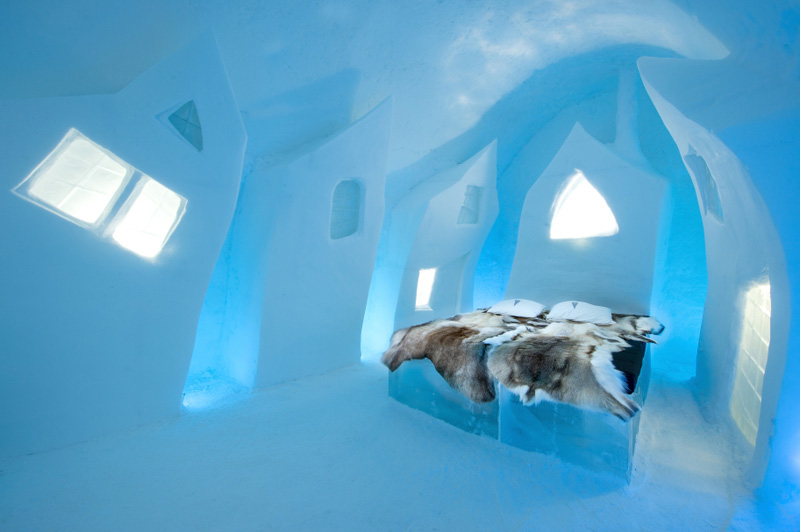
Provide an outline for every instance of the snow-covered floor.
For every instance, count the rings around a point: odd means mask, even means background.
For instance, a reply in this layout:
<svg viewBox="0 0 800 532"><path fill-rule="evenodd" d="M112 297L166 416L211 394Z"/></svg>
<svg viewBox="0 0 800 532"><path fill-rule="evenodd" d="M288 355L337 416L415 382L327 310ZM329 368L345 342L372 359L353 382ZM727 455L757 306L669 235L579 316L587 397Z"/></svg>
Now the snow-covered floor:
<svg viewBox="0 0 800 532"><path fill-rule="evenodd" d="M173 421L40 454L0 462L0 529L5 531L284 530L335 530L546 531L723 530L737 527L735 516L745 502L732 450L724 433L704 422L688 389L654 377L641 423L633 477L629 486L549 457L512 448L485 437L469 434L388 398L385 368L358 364L321 377L308 378L255 393L247 399L204 412L188 413Z"/></svg>

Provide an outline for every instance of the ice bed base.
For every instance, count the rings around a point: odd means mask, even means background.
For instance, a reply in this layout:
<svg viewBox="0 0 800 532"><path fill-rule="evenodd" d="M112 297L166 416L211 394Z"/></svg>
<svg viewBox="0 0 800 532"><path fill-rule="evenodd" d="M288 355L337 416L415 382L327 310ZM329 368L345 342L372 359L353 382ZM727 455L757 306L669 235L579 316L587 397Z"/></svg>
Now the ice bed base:
<svg viewBox="0 0 800 532"><path fill-rule="evenodd" d="M632 472L633 458L640 419L639 413L630 422L624 422L608 413L589 411L569 405L544 401L536 405L524 406L517 397L502 386L497 385L497 398L490 403L476 404L452 389L437 372L428 359L406 361L394 372L389 374L389 395L396 400L415 409L420 410L466 431L495 438L504 443L526 450L548 454L592 470L609 472L623 477L629 482ZM645 348L640 372L631 398L643 407L650 378L650 350Z"/></svg>

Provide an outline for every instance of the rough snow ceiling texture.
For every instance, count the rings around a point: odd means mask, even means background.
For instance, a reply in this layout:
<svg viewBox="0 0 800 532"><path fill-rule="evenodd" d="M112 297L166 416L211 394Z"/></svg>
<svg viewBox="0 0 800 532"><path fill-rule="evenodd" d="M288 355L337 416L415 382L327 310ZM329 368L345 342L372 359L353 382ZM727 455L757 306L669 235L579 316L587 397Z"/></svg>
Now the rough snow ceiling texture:
<svg viewBox="0 0 800 532"><path fill-rule="evenodd" d="M36 7L6 6L0 9L0 44L17 52L3 55L0 69L9 74L0 83L0 97L20 97L116 91L156 60L169 54L201 30L211 27L217 37L239 105L246 112L265 120L277 120L298 110L275 104L274 99L323 80L334 79L313 99L345 105L340 115L311 120L295 140L301 142L313 133L326 134L354 114L359 117L389 95L394 96L397 113L389 170L405 167L433 148L468 130L491 107L536 71L561 59L609 46L631 43L659 47L693 59L719 59L729 52L696 19L666 0L642 2L575 0L569 2L533 1L523 6L512 0L476 3L449 1L429 5L359 0L298 6L295 2L208 2L143 0L130 7L95 5L82 9L80 0L76 4L48 6L49 17L41 17ZM356 71L352 79L335 78L344 71ZM38 47L22 45L37 41Z"/></svg>

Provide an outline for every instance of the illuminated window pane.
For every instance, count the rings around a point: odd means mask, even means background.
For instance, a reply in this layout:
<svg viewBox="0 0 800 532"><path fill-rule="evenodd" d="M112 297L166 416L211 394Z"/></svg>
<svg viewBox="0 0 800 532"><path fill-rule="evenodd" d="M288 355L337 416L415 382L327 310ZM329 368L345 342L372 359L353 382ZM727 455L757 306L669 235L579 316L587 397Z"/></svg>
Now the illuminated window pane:
<svg viewBox="0 0 800 532"><path fill-rule="evenodd" d="M330 233L331 239L339 239L353 234L358 230L360 221L361 211L361 186L356 180L347 180L339 182L334 191L331 210Z"/></svg>
<svg viewBox="0 0 800 532"><path fill-rule="evenodd" d="M731 414L742 432L751 444L755 445L759 424L764 377L769 349L771 308L770 283L753 286L746 294L743 324L737 359L737 369L731 403Z"/></svg>
<svg viewBox="0 0 800 532"><path fill-rule="evenodd" d="M185 210L186 200L166 187L149 177L143 176L113 222L110 230L112 238L123 247L144 257L153 258L159 253L177 225Z"/></svg>
<svg viewBox="0 0 800 532"><path fill-rule="evenodd" d="M480 201L482 193L482 188L474 185L468 185L466 188L464 200L463 204L460 210L457 222L459 224L477 224L479 220L480 208Z"/></svg>
<svg viewBox="0 0 800 532"><path fill-rule="evenodd" d="M419 270L416 297L416 310L432 310L429 304L435 279L436 269L423 269Z"/></svg>
<svg viewBox="0 0 800 532"><path fill-rule="evenodd" d="M589 182L578 169L567 181L555 203L553 217L551 222L550 239L571 239L610 236L619 233L619 228L613 213L603 197Z"/></svg>
<svg viewBox="0 0 800 532"><path fill-rule="evenodd" d="M92 226L99 224L108 212L126 185L132 173L132 169L76 130L72 128L59 144L37 168L18 188L17 192L27 196L31 200L81 225Z"/></svg>

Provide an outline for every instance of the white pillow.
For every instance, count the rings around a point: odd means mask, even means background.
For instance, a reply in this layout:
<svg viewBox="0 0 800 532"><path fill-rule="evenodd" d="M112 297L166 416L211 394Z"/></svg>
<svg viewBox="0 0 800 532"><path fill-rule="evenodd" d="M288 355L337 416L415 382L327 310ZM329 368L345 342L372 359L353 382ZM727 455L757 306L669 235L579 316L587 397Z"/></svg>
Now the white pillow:
<svg viewBox="0 0 800 532"><path fill-rule="evenodd" d="M554 305L546 318L551 321L560 320L567 320L592 323L599 325L609 325L614 323L612 319L610 308L593 305L579 301L565 301Z"/></svg>
<svg viewBox="0 0 800 532"><path fill-rule="evenodd" d="M544 310L545 306L537 302L523 299L514 299L500 302L488 309L489 312L511 316L533 318L538 316Z"/></svg>

